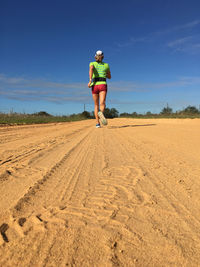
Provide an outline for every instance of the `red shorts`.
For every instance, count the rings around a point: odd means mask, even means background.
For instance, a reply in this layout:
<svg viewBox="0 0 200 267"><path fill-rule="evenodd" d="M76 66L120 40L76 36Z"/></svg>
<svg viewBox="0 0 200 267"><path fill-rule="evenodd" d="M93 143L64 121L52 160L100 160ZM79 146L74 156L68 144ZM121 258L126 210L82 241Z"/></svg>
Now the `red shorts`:
<svg viewBox="0 0 200 267"><path fill-rule="evenodd" d="M92 88L92 94L99 94L99 92L104 91L108 92L107 91L107 84L101 84L97 85L94 85Z"/></svg>

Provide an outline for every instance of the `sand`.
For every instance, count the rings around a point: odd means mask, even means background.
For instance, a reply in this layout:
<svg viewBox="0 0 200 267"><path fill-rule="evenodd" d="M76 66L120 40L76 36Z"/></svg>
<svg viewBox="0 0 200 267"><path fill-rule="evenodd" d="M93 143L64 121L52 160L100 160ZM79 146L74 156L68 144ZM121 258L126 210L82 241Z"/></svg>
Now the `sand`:
<svg viewBox="0 0 200 267"><path fill-rule="evenodd" d="M45 125L17 126L0 127L0 266L59 266L199 266L200 262L200 119L112 119L107 126L96 130L94 120L66 123L57 123Z"/></svg>

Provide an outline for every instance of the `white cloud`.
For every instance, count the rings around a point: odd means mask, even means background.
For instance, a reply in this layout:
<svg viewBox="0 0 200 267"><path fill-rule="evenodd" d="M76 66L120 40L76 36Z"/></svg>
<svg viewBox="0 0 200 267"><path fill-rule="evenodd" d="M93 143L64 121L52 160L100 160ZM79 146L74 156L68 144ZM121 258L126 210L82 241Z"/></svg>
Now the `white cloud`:
<svg viewBox="0 0 200 267"><path fill-rule="evenodd" d="M196 20L192 21L188 23L174 27L174 30L184 29L188 28L192 28L200 24L200 20Z"/></svg>
<svg viewBox="0 0 200 267"><path fill-rule="evenodd" d="M71 102L92 103L91 90L87 87L87 83L59 83L46 80L34 79L29 80L22 77L9 77L3 74L0 74L0 95L7 98L12 99L16 99L20 101L40 101L40 100L49 102L60 103ZM126 92L127 96L131 96L128 93L133 92L144 93L153 91L158 90L166 90L176 88L180 88L180 90L185 87L192 85L200 85L200 77L181 77L176 80L169 82L158 83L146 82L124 81L117 81L115 82L109 81L108 87L110 92L114 92L118 93L118 98L122 92L126 99ZM10 81L14 81L15 79L16 83L10 83Z"/></svg>
<svg viewBox="0 0 200 267"><path fill-rule="evenodd" d="M127 41L123 42L117 42L116 45L120 48L127 47L133 45L137 43L143 42L147 42L149 40L149 36L146 36L142 37L138 37L140 38L133 37L129 37L131 38Z"/></svg>
<svg viewBox="0 0 200 267"><path fill-rule="evenodd" d="M191 30L199 25L200 25L200 20L195 20L181 25L179 25L169 28L164 29L160 31L151 32L151 33L138 37L133 36L128 39L128 40L120 42L119 41L115 43L119 49L124 48L129 46L133 46L138 43L156 42L158 43L159 42L159 38L162 37L162 45L164 46L167 41L167 46L170 48L176 47L174 51L181 51L188 52L190 51L194 53L199 51L198 48L199 48L198 43L199 45L199 35L192 35L184 37L177 38L176 40L168 41L167 40L163 41L163 38L168 39L171 34L172 36L175 32L177 36L187 32L187 33L191 32ZM179 46L191 40L192 41L193 39L193 43L191 43L189 47L181 47Z"/></svg>
<svg viewBox="0 0 200 267"><path fill-rule="evenodd" d="M16 99L24 101L25 100L29 101L38 100L43 100L53 102L59 102L61 103L67 101L77 101L77 102L81 101L81 98L89 96L90 90L87 86L87 83L59 83L47 80L39 79L26 79L22 77L9 77L4 74L0 74L0 95L9 98Z"/></svg>
<svg viewBox="0 0 200 267"><path fill-rule="evenodd" d="M25 80L24 78L16 77L7 77L6 75L2 74L0 74L0 81L6 83L12 84L16 84L20 83L21 85L21 83L26 81Z"/></svg>
<svg viewBox="0 0 200 267"><path fill-rule="evenodd" d="M176 39L167 43L167 47L168 47L173 50L171 51L185 52L191 54L195 54L200 52L200 44L199 46L200 39L200 35L198 34L196 35L188 36L181 38Z"/></svg>
<svg viewBox="0 0 200 267"><path fill-rule="evenodd" d="M130 101L124 100L113 99L109 102L112 104L123 105L135 105L133 106L137 105L141 106L142 105L153 105L157 106L158 105L163 105L167 103L164 101L154 101L156 102L148 101L134 101L128 100Z"/></svg>
<svg viewBox="0 0 200 267"><path fill-rule="evenodd" d="M193 36L187 36L189 37L185 37L183 38L177 39L168 43L168 47L174 47L185 44L187 42L193 38Z"/></svg>
<svg viewBox="0 0 200 267"><path fill-rule="evenodd" d="M173 27L164 29L162 31L158 31L151 34L154 35L164 35L169 34L175 32L180 32L180 31L189 29L190 30L195 27L199 25L200 24L200 20L195 20L181 25L177 25Z"/></svg>

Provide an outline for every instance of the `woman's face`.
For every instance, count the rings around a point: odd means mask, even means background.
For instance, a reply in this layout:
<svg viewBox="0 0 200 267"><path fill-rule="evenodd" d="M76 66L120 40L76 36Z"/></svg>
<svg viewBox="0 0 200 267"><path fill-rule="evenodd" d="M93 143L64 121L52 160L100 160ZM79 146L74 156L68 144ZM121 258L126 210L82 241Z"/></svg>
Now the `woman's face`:
<svg viewBox="0 0 200 267"><path fill-rule="evenodd" d="M100 55L95 57L97 61L102 61L104 57L103 55Z"/></svg>

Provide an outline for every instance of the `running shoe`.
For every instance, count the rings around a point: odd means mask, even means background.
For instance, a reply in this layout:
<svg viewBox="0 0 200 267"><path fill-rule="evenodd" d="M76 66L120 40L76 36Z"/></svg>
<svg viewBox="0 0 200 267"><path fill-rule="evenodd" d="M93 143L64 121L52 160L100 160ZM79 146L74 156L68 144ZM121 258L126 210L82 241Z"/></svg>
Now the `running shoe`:
<svg viewBox="0 0 200 267"><path fill-rule="evenodd" d="M97 124L96 123L96 128L100 128L101 127L100 124L101 123Z"/></svg>
<svg viewBox="0 0 200 267"><path fill-rule="evenodd" d="M107 125L107 121L104 115L100 110L98 113L98 116L101 121L103 125Z"/></svg>

